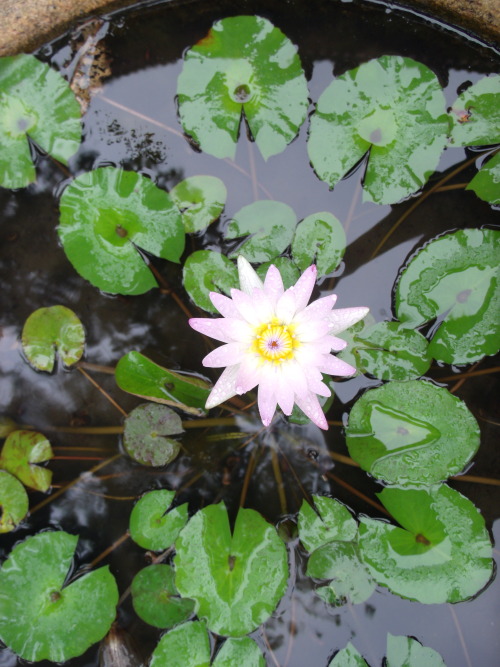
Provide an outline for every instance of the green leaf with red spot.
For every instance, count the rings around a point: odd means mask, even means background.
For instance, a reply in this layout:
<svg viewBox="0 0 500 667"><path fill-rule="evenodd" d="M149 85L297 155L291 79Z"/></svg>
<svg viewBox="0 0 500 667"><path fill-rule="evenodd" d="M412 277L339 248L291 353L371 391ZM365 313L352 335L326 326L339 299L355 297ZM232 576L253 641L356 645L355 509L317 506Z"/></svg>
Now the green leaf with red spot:
<svg viewBox="0 0 500 667"><path fill-rule="evenodd" d="M47 468L42 467L35 464L50 460L54 456L50 443L43 434L32 431L18 430L9 434L0 453L0 467L14 475L26 486L45 492L49 489L53 473Z"/></svg>

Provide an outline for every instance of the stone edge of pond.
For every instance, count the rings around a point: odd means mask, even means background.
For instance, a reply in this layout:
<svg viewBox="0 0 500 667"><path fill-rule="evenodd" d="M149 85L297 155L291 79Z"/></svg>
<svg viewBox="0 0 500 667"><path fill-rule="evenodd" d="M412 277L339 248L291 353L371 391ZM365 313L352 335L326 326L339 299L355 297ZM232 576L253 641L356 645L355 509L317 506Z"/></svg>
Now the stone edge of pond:
<svg viewBox="0 0 500 667"><path fill-rule="evenodd" d="M22 52L31 52L52 39L89 18L132 5L146 7L152 5L151 0L1 0L0 5L0 24L2 31L0 38L0 56L11 55ZM500 44L500 0L421 0L402 0L391 5L416 9L431 18L436 18L462 29L494 46Z"/></svg>

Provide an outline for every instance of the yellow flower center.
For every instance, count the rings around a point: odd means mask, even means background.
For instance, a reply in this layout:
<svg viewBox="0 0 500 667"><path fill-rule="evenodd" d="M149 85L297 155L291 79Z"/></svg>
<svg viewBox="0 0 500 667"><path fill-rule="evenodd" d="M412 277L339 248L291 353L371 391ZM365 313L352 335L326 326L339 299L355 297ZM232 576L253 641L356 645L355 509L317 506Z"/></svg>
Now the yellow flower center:
<svg viewBox="0 0 500 667"><path fill-rule="evenodd" d="M285 325L276 320L271 321L271 322L261 325L255 329L255 337L252 346L252 350L260 355L263 360L278 363L292 359L299 344L293 333L294 327L291 325Z"/></svg>

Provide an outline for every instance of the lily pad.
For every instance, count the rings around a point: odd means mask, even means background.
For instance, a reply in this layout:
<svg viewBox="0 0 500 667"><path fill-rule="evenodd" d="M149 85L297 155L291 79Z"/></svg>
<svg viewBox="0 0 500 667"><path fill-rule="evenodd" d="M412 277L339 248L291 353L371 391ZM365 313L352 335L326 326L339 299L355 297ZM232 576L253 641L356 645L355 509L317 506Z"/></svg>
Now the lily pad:
<svg viewBox="0 0 500 667"><path fill-rule="evenodd" d="M194 375L186 373L179 373L163 368L138 352L132 351L123 356L116 365L115 378L117 384L122 390L153 402L172 406L199 417L207 413L204 407L212 386L206 381ZM163 434L166 435L173 434L175 431Z"/></svg>
<svg viewBox="0 0 500 667"><path fill-rule="evenodd" d="M471 459L479 447L480 435L478 424L464 402L443 388L426 381L415 380L401 383L392 382L364 393L351 410L345 436L351 457L365 470L377 478L390 484L407 485L430 485L460 472Z"/></svg>
<svg viewBox="0 0 500 667"><path fill-rule="evenodd" d="M208 633L205 624L200 621L191 621L178 626L163 635L153 653L149 667L185 667L210 667L210 643Z"/></svg>
<svg viewBox="0 0 500 667"><path fill-rule="evenodd" d="M166 406L148 403L140 405L131 412L125 420L123 439L123 444L128 454L136 461L144 465L153 466L166 466L177 457L180 449L180 442L166 436L184 433L180 417L172 410Z"/></svg>
<svg viewBox="0 0 500 667"><path fill-rule="evenodd" d="M432 648L423 646L415 638L404 636L394 636L388 633L387 640L387 650L386 657L387 667L421 667L423 664L426 667L445 667L445 663L439 653Z"/></svg>
<svg viewBox="0 0 500 667"><path fill-rule="evenodd" d="M419 326L437 318L439 326L433 335L428 351L435 359L451 364L461 364L470 363L497 352L500 345L500 283L498 271L498 259L500 255L500 230L486 229L464 229L441 237L429 243L415 254L401 274L396 287L396 313L401 322L414 326Z"/></svg>
<svg viewBox="0 0 500 667"><path fill-rule="evenodd" d="M107 565L88 573L69 584L65 584L79 537L61 531L40 533L16 545L0 570L0 637L5 644L22 658L31 661L49 660L53 662L64 662L83 653L93 644L103 638L108 631L115 617L118 594L116 583Z"/></svg>
<svg viewBox="0 0 500 667"><path fill-rule="evenodd" d="M357 545L351 542L330 542L312 552L308 562L306 574L317 579L331 580L329 584L316 589L316 593L328 604L338 606L346 603L359 604L369 599L376 588L375 582L359 557Z"/></svg>
<svg viewBox="0 0 500 667"><path fill-rule="evenodd" d="M176 584L181 595L195 600L197 617L205 619L210 630L220 635L241 636L253 631L271 615L286 589L288 573L287 552L274 527L269 524L254 510L239 508L232 536L227 511L224 503L205 507L193 516L176 541L176 555L174 561L176 572Z"/></svg>
<svg viewBox="0 0 500 667"><path fill-rule="evenodd" d="M112 167L104 167L78 176L63 192L60 203L60 223L58 229L59 237L68 258L78 273L104 292L126 294L141 294L157 286L156 280L147 265L140 251L178 263L184 249L185 237L181 214L167 193L160 189L149 179L137 173Z"/></svg>
<svg viewBox="0 0 500 667"><path fill-rule="evenodd" d="M297 220L293 209L285 203L269 200L260 200L244 207L237 213L229 224L225 234L225 239L233 239L248 236L246 240L233 252L229 256L234 259L239 255L244 256L249 262L260 263L271 261L279 255L291 244Z"/></svg>
<svg viewBox="0 0 500 667"><path fill-rule="evenodd" d="M429 368L432 360L428 352L428 342L422 334L397 322L379 322L356 335L352 351L356 360L356 368L377 378L384 380L397 380L401 381L415 379L425 374Z"/></svg>
<svg viewBox="0 0 500 667"><path fill-rule="evenodd" d="M347 342L347 346L342 350L335 355L355 368L358 361L353 351L358 341L358 337L361 339L365 331L375 324L375 320L372 314L368 313L363 319L340 333L341 338ZM360 374L359 368L356 371L356 375Z"/></svg>
<svg viewBox="0 0 500 667"><path fill-rule="evenodd" d="M166 629L185 621L191 616L194 606L194 601L184 598L180 598L174 582L175 573L171 565L155 564L144 568L135 575L131 585L131 591L134 610L142 620L155 627Z"/></svg>
<svg viewBox="0 0 500 667"><path fill-rule="evenodd" d="M451 137L452 143L459 146L486 145L500 143L500 75L496 74L481 79L461 93L451 107L450 114L452 120Z"/></svg>
<svg viewBox="0 0 500 667"><path fill-rule="evenodd" d="M197 175L185 179L176 185L170 192L170 196L182 213L182 218L186 234L205 230L210 224L219 218L224 208L227 197L227 190L221 179L208 175Z"/></svg>
<svg viewBox="0 0 500 667"><path fill-rule="evenodd" d="M132 510L130 518L130 536L141 547L154 551L164 550L172 546L188 519L188 505L185 503L168 511L175 496L175 492L163 489L150 491L141 497Z"/></svg>
<svg viewBox="0 0 500 667"><path fill-rule="evenodd" d="M219 291L229 295L231 289L239 287L238 272L236 266L228 259L220 253L208 250L194 251L186 260L183 269L183 279L184 287L195 304L199 307L209 312L215 313L217 312L209 298L209 293L213 291Z"/></svg>
<svg viewBox="0 0 500 667"><path fill-rule="evenodd" d="M37 309L27 318L22 331L22 345L23 351L29 363L37 370L52 372L55 362L56 350L64 366L69 367L78 362L83 354L85 342L85 333L82 323L73 311L60 305Z"/></svg>
<svg viewBox="0 0 500 667"><path fill-rule="evenodd" d="M24 518L28 512L29 504L28 496L22 484L12 475L4 470L0 470L0 534L12 531Z"/></svg>
<svg viewBox="0 0 500 667"><path fill-rule="evenodd" d="M491 542L483 518L475 506L467 499L444 484L427 489L385 489L377 496L402 527L397 527L380 520L361 518L359 529L359 543L361 558L379 584L386 586L395 594L427 604L463 601L473 596L486 585L493 571Z"/></svg>
<svg viewBox="0 0 500 667"><path fill-rule="evenodd" d="M22 188L35 181L36 173L32 160L28 137L38 146L57 160L65 164L78 149L81 141L80 107L68 83L48 65L41 62L31 55L20 54L15 56L0 58L0 185L7 188Z"/></svg>
<svg viewBox="0 0 500 667"><path fill-rule="evenodd" d="M300 276L300 272L297 266L287 257L276 257L271 261L261 264L256 268L256 272L263 282L264 282L267 271L272 263L279 271L283 281L284 288L287 289L296 283Z"/></svg>
<svg viewBox="0 0 500 667"><path fill-rule="evenodd" d="M183 69L178 80L177 90L180 119L185 132L192 137L202 150L220 158L234 158L242 114L264 159L281 152L297 134L306 117L308 105L308 88L296 48L282 32L266 19L256 16L236 16L222 19L214 24L207 36L185 53Z"/></svg>
<svg viewBox="0 0 500 667"><path fill-rule="evenodd" d="M265 667L266 663L259 647L254 640L248 637L234 638L230 637L224 643L212 663L212 667L232 667L239 665L246 667Z"/></svg>
<svg viewBox="0 0 500 667"><path fill-rule="evenodd" d="M315 262L318 270L318 276L324 276L334 271L340 264L346 248L346 236L341 223L335 216L328 212L321 212L310 215L300 222L296 229L292 244L292 253L294 261L299 267L303 271Z"/></svg>
<svg viewBox="0 0 500 667"><path fill-rule="evenodd" d="M466 187L467 190L472 190L481 199L495 205L500 205L500 153L497 153L487 162L481 168Z"/></svg>
<svg viewBox="0 0 500 667"><path fill-rule="evenodd" d="M337 652L336 654L330 662L328 667L368 667L368 665L356 648L349 642L346 647Z"/></svg>
<svg viewBox="0 0 500 667"><path fill-rule="evenodd" d="M445 145L448 128L448 118L445 112L445 98L436 76L424 65L411 59L398 56L381 56L346 72L335 79L321 95L311 121L308 143L309 157L318 176L332 187L369 152L363 185L365 199L380 204L392 204L418 191L427 181L436 168Z"/></svg>
<svg viewBox="0 0 500 667"><path fill-rule="evenodd" d="M50 443L43 434L32 431L17 430L10 434L7 438L0 454L0 467L15 476L25 485L43 492L47 491L51 485L52 473L49 469L41 467L35 464L47 461L53 457L53 452Z"/></svg>
<svg viewBox="0 0 500 667"><path fill-rule="evenodd" d="M357 536L357 524L348 509L337 500L324 496L312 495L316 510L306 501L302 503L298 517L298 528L300 540L307 551L311 552L332 541L351 541Z"/></svg>

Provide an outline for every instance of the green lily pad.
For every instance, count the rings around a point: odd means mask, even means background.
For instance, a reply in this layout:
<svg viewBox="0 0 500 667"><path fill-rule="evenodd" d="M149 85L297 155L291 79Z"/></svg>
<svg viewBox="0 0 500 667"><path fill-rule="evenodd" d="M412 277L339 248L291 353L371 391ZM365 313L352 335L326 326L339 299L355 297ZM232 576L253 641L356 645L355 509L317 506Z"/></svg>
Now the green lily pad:
<svg viewBox="0 0 500 667"><path fill-rule="evenodd" d="M214 24L207 36L185 53L183 69L178 80L177 90L180 119L185 132L197 142L202 150L220 158L234 158L242 114L243 113L252 135L264 159L283 151L295 136L306 117L308 105L308 88L296 48L281 31L266 19L256 16L237 16L222 19Z"/></svg>
<svg viewBox="0 0 500 667"><path fill-rule="evenodd" d="M293 209L285 203L269 200L260 200L244 207L237 213L229 224L225 234L225 238L232 239L248 236L246 240L233 252L228 257L235 258L239 255L244 256L249 262L260 263L270 261L279 255L291 244L295 227L297 222Z"/></svg>
<svg viewBox="0 0 500 667"><path fill-rule="evenodd" d="M349 642L346 647L337 652L336 654L330 662L328 667L368 667L368 665L356 648Z"/></svg>
<svg viewBox="0 0 500 667"><path fill-rule="evenodd" d="M483 165L467 186L466 189L474 191L479 198L494 205L500 205L500 153L497 153Z"/></svg>
<svg viewBox="0 0 500 667"><path fill-rule="evenodd" d="M387 667L423 667L445 667L445 663L439 653L432 648L423 646L415 638L404 636L394 636L388 633L387 638L387 648L386 659Z"/></svg>
<svg viewBox="0 0 500 667"><path fill-rule="evenodd" d="M415 379L425 374L429 368L432 360L428 352L428 342L422 334L397 322L390 322L384 321L365 329L362 333L356 335L352 351L356 360L355 366L363 372L383 380L397 380L401 381Z"/></svg>
<svg viewBox="0 0 500 667"><path fill-rule="evenodd" d="M311 121L308 143L309 157L318 176L332 187L369 152L368 161L363 183L365 199L380 204L392 204L418 191L427 181L436 168L445 145L448 128L448 118L445 112L445 98L436 76L424 65L411 59L398 56L382 56L346 72L334 80L321 95Z"/></svg>
<svg viewBox="0 0 500 667"><path fill-rule="evenodd" d="M376 588L375 582L359 557L357 545L351 542L330 542L312 552L308 562L306 574L317 579L331 580L327 586L320 586L315 592L328 604L339 606L349 602L353 604L359 604L369 599Z"/></svg>
<svg viewBox="0 0 500 667"><path fill-rule="evenodd" d="M35 181L36 175L32 160L28 137L32 140L43 150L65 165L71 156L78 150L81 140L80 107L68 83L48 65L41 62L31 55L20 54L15 56L0 58L0 185L7 188L22 188Z"/></svg>
<svg viewBox="0 0 500 667"><path fill-rule="evenodd" d="M28 496L22 484L12 475L4 470L0 470L0 534L12 531L24 518L28 512L29 504Z"/></svg>
<svg viewBox="0 0 500 667"><path fill-rule="evenodd" d="M239 508L232 536L225 503L205 507L193 516L176 541L176 555L174 561L176 572L176 585L182 596L194 599L196 603L195 611L198 617L206 620L209 629L220 635L241 636L253 631L271 615L286 589L288 573L288 566L286 549L273 526L269 524L254 510Z"/></svg>
<svg viewBox="0 0 500 667"><path fill-rule="evenodd" d="M483 517L470 501L444 484L440 484L428 489L385 489L378 495L380 500L403 528L396 527L380 520L361 518L359 529L359 543L361 558L379 584L387 586L394 594L428 604L463 601L471 597L484 587L492 575L492 547Z"/></svg>
<svg viewBox="0 0 500 667"><path fill-rule="evenodd" d="M361 339L363 335L374 323L375 325L375 320L372 314L368 313L364 318L355 324L340 333L341 338L347 342L347 346L341 351L335 354L336 356L355 368L358 360L353 350L358 343L358 335ZM360 374L359 369L356 369L356 376Z"/></svg>
<svg viewBox="0 0 500 667"><path fill-rule="evenodd" d="M227 190L221 179L208 175L197 175L185 179L176 185L169 193L172 199L181 211L185 232L190 233L204 230L213 222L219 218L224 208L227 197Z"/></svg>
<svg viewBox="0 0 500 667"><path fill-rule="evenodd" d="M236 266L228 259L220 253L208 250L194 251L186 260L183 269L183 279L184 287L195 304L199 307L209 312L216 313L217 311L210 300L209 293L213 291L219 291L229 295L231 288L239 288L238 272Z"/></svg>
<svg viewBox="0 0 500 667"><path fill-rule="evenodd" d="M443 388L421 380L398 383L392 382L364 393L351 410L345 436L350 455L365 470L377 478L390 484L407 485L430 485L460 472L471 459L479 447L480 435L478 424L464 402Z"/></svg>
<svg viewBox="0 0 500 667"><path fill-rule="evenodd" d="M301 506L298 517L298 528L300 540L307 551L311 552L332 541L350 541L356 538L357 530L357 524L348 509L337 500L324 496L313 495L316 512L308 502L304 500Z"/></svg>
<svg viewBox="0 0 500 667"><path fill-rule="evenodd" d="M500 345L500 282L498 272L498 261L500 254L500 231L491 229L464 229L441 237L431 242L415 254L401 274L396 287L396 312L400 321L411 326L419 326L437 318L440 324L433 336L428 351L435 359L451 364L461 364L470 363L497 352Z"/></svg>
<svg viewBox="0 0 500 667"><path fill-rule="evenodd" d="M212 663L212 667L232 667L239 665L246 667L265 667L266 663L259 647L254 640L248 637L234 638L229 637L224 643Z"/></svg>
<svg viewBox="0 0 500 667"><path fill-rule="evenodd" d="M321 212L310 215L300 222L296 229L292 244L292 253L294 261L302 271L306 269L316 261L318 276L324 276L335 270L340 264L346 248L346 236L341 223L335 216L328 212Z"/></svg>
<svg viewBox="0 0 500 667"><path fill-rule="evenodd" d="M181 214L167 193L160 189L149 179L137 173L112 167L104 167L78 176L63 192L60 203L60 223L58 229L59 237L68 258L78 273L104 292L126 294L141 294L157 286L156 280L144 260L140 251L178 263L184 249L185 237Z"/></svg>
<svg viewBox="0 0 500 667"><path fill-rule="evenodd" d="M135 575L131 585L131 591L134 610L142 620L155 627L166 629L185 621L191 616L195 603L190 599L180 598L174 582L175 573L171 565L155 564L144 568Z"/></svg>
<svg viewBox="0 0 500 667"><path fill-rule="evenodd" d="M142 496L133 508L131 513L129 526L131 538L141 547L154 551L164 550L172 546L188 519L188 505L185 503L168 511L176 492L163 489L148 492Z"/></svg>
<svg viewBox="0 0 500 667"><path fill-rule="evenodd" d="M192 667L210 667L210 645L209 636L205 624L200 621L191 621L178 626L163 635L153 653L149 667Z"/></svg>
<svg viewBox="0 0 500 667"><path fill-rule="evenodd" d="M172 410L164 405L152 404L141 404L131 412L125 420L123 439L123 444L128 454L136 461L144 465L153 466L166 466L177 457L180 449L179 442L166 436L184 433L180 417Z"/></svg>
<svg viewBox="0 0 500 667"><path fill-rule="evenodd" d="M48 469L34 464L48 461L54 456L50 443L43 434L32 431L17 430L10 434L7 438L0 454L0 467L15 476L25 485L43 492L47 491L51 484L52 472Z"/></svg>
<svg viewBox="0 0 500 667"><path fill-rule="evenodd" d="M49 660L53 662L64 662L83 653L93 644L103 638L108 631L115 617L118 594L116 583L107 566L88 573L69 584L65 584L79 537L61 531L40 533L16 545L0 570L0 637L5 644L22 658L31 661Z"/></svg>
<svg viewBox="0 0 500 667"><path fill-rule="evenodd" d="M461 93L451 107L450 114L452 120L451 135L452 143L459 146L486 145L500 143L500 75L496 74L481 79Z"/></svg>
<svg viewBox="0 0 500 667"><path fill-rule="evenodd" d="M78 362L83 354L85 342L85 333L82 323L73 311L60 305L37 309L27 318L22 331L22 345L23 351L29 363L37 370L52 372L55 362L56 350L64 366L68 367Z"/></svg>
<svg viewBox="0 0 500 667"><path fill-rule="evenodd" d="M204 407L212 386L206 381L194 375L183 373L178 373L164 368L156 364L138 352L132 351L123 356L119 361L116 367L115 374L116 383L122 390L153 402L172 406L199 417L207 413ZM163 435L167 435L183 431L172 431Z"/></svg>
<svg viewBox="0 0 500 667"><path fill-rule="evenodd" d="M276 257L271 261L261 264L256 268L256 272L263 282L267 273L268 269L272 263L279 271L283 281L284 288L287 289L296 283L300 276L300 272L297 266L287 257Z"/></svg>

